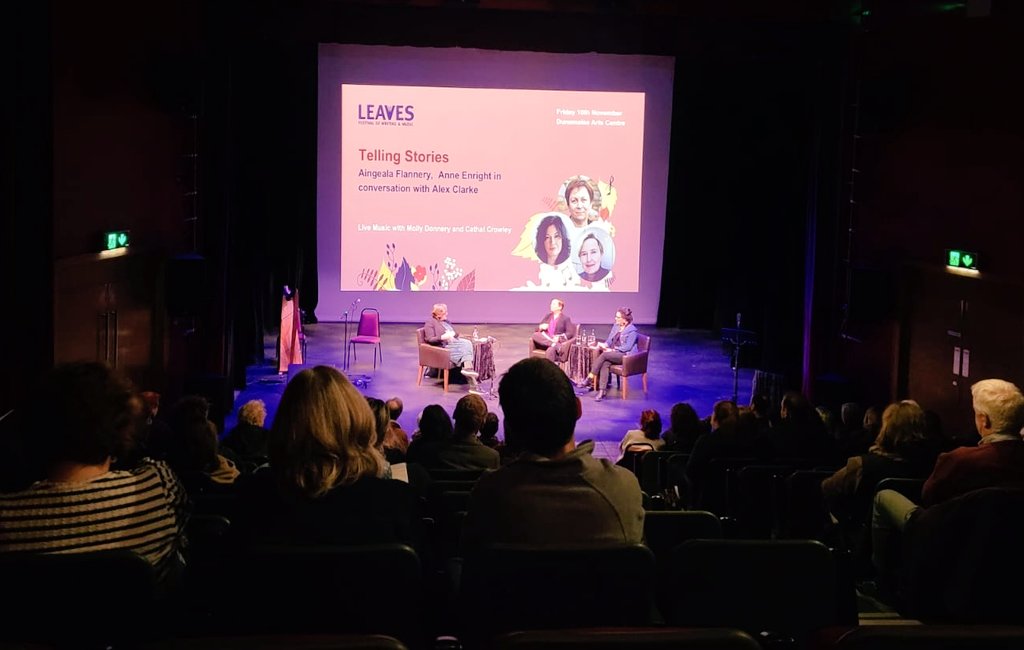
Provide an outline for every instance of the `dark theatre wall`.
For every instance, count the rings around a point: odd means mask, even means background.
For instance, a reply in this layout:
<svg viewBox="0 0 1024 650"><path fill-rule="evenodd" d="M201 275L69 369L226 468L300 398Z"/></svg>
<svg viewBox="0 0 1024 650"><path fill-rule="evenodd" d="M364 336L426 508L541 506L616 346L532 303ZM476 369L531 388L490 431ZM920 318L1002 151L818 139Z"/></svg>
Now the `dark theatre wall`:
<svg viewBox="0 0 1024 650"><path fill-rule="evenodd" d="M880 21L869 31L819 3L653 4L640 13L632 5L575 3L564 14L532 2L530 11L502 10L500 2L465 8L438 1L435 6L313 3L50 3L49 10L20 5L4 33L17 56L4 57L17 89L8 163L19 175L4 175L14 218L5 224L3 269L15 282L13 303L27 309L34 335L17 337L17 319L5 318L5 340L16 340L9 366L37 373L54 361L111 354L96 348L104 313L118 312L118 359L139 383L172 395L191 379L234 378L262 354L262 331L271 318L281 283L302 286L304 307L315 311L314 211L315 207L315 46L317 41L666 54L678 56L666 246L660 326L729 327L737 311L763 336L757 366L782 372L798 387L801 371L820 397L883 401L908 395L934 401L950 422L962 422L966 380L951 384L951 318L975 347L971 379L992 373L1022 383L1021 231L1021 99L1010 62L1022 59L1021 15L1000 15L1007 5L994 1L991 17L967 18L962 12ZM202 309L170 309L165 291L181 288L170 259L192 252L203 258ZM941 250L954 245L982 253L984 280L954 278L938 271ZM97 233L124 227L132 230L132 261L97 260ZM15 373L5 373L0 398L4 411L27 383ZM853 89L859 86L858 146L853 156ZM813 305L804 340L805 280ZM848 288L853 298L847 323L840 317ZM189 199L196 159L199 199ZM848 210L850 179L858 202ZM961 299L972 306L962 319Z"/></svg>
<svg viewBox="0 0 1024 650"><path fill-rule="evenodd" d="M834 359L855 384L864 387L874 401L910 396L939 412L951 433L973 430L969 384L985 377L1002 377L1024 386L1024 271L1019 248L1024 238L1024 123L1024 96L1009 64L1024 56L1021 15L999 15L1000 3L994 3L992 17L945 17L902 23L865 35L860 60L862 97L860 149L857 160L854 259L871 271L858 277L865 291L855 292L854 317L849 330L852 339L840 340ZM940 268L945 248L961 248L981 254L982 279L951 276ZM954 347L971 349L969 378L953 376Z"/></svg>

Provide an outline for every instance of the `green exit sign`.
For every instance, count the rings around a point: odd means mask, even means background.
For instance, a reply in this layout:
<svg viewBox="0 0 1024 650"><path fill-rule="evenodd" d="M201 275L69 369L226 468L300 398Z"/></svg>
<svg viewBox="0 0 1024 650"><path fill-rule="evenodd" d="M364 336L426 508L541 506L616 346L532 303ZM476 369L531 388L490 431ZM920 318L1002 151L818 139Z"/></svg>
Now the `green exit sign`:
<svg viewBox="0 0 1024 650"><path fill-rule="evenodd" d="M107 251L126 248L130 245L130 231L113 231L104 233L104 241L103 248Z"/></svg>
<svg viewBox="0 0 1024 650"><path fill-rule="evenodd" d="M973 252L956 249L946 249L946 266L953 268L976 270L978 269L978 255Z"/></svg>

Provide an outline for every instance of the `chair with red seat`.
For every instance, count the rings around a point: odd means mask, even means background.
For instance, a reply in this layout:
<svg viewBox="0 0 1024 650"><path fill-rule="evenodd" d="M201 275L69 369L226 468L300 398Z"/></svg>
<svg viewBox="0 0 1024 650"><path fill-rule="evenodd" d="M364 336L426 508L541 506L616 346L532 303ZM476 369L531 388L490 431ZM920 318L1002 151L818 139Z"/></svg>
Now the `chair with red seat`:
<svg viewBox="0 0 1024 650"><path fill-rule="evenodd" d="M382 363L383 360L381 346L380 323L379 313L377 309L368 307L361 311L356 335L350 338L346 350L346 359L345 366L348 367L348 354L350 350L355 360L355 344L368 344L376 346L374 352L374 368L376 368L378 354Z"/></svg>

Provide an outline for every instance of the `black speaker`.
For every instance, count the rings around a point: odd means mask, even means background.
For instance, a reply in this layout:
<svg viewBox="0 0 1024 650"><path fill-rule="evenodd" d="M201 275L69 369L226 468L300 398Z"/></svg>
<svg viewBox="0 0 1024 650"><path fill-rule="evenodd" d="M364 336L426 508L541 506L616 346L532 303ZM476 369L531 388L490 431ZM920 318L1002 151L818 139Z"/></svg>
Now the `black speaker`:
<svg viewBox="0 0 1024 650"><path fill-rule="evenodd" d="M207 266L206 259L199 255L192 254L173 257L167 260L165 271L165 291L167 311L172 316L196 315L204 308L208 297Z"/></svg>

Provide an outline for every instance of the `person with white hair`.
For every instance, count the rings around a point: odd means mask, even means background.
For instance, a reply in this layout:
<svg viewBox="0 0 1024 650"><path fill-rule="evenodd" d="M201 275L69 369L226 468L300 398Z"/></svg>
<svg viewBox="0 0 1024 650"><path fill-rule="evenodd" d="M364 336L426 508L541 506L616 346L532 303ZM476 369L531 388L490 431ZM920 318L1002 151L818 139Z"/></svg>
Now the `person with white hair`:
<svg viewBox="0 0 1024 650"><path fill-rule="evenodd" d="M880 490L874 497L871 522L872 540L872 562L881 578L891 580L894 563L894 540L899 539L910 521L925 509L948 502L967 493L986 488L1024 488L1024 440L1021 436L1021 429L1024 424L1024 395L1015 384L1001 379L986 379L973 384L972 391L975 426L981 438L976 446L963 446L939 455L932 471L922 489L920 506L895 490Z"/></svg>
<svg viewBox="0 0 1024 650"><path fill-rule="evenodd" d="M1024 441L1021 437L1021 429L1024 425L1024 395L1016 385L1002 379L986 379L973 384L972 391L975 425L981 438L976 447L960 447L938 457L933 471L922 489L922 505L929 506L973 490L986 487L1024 487Z"/></svg>

